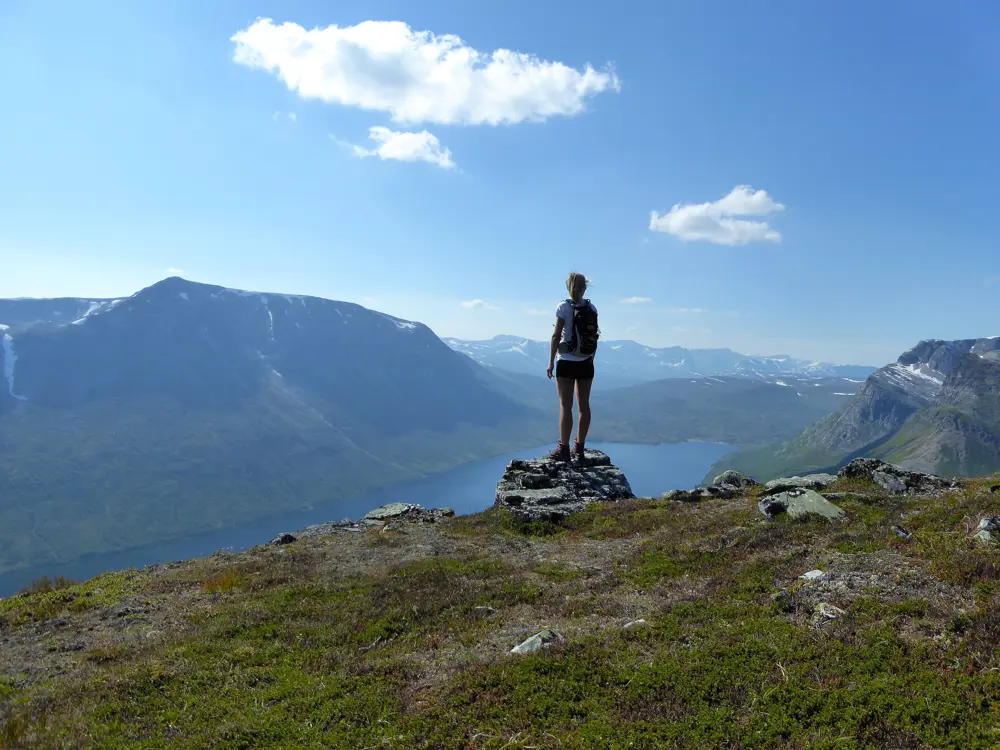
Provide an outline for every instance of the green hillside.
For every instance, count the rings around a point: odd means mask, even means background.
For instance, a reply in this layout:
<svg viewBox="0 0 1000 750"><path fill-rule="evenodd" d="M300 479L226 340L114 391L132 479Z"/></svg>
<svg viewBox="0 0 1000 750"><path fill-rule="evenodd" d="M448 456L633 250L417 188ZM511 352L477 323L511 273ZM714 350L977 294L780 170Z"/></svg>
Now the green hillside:
<svg viewBox="0 0 1000 750"><path fill-rule="evenodd" d="M757 513L755 496L690 504L643 500L594 507L561 525L518 526L495 512L430 524L405 524L296 542L137 571L110 573L83 584L40 582L35 590L0 602L0 745L15 748L383 748L922 747L995 748L1000 664L996 646L1000 566L995 549L971 539L976 519L996 508L995 479L971 482L944 498L887 498L858 483L836 487L865 493L839 502L847 512L843 520L766 521ZM514 656L509 649L546 627L562 639L534 655ZM799 579L814 568L826 573L818 582ZM892 530L898 523L913 535L904 540Z"/></svg>

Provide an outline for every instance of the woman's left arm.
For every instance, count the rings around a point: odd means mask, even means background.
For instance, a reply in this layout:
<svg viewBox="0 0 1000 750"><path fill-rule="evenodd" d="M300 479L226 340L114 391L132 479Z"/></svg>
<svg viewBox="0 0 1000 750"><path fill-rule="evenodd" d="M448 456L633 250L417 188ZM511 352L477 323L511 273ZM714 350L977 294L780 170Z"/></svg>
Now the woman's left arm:
<svg viewBox="0 0 1000 750"><path fill-rule="evenodd" d="M561 342L564 325L564 321L562 317L557 316L557 318L553 334L550 341L550 361L546 373L548 378L552 380L555 363L556 354L558 350L559 343Z"/></svg>

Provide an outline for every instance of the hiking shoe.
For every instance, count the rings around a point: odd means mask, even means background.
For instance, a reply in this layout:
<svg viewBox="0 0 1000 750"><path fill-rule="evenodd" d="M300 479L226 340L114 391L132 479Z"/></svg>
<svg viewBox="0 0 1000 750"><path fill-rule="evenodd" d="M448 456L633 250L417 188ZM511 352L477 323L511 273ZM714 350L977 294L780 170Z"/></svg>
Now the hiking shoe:
<svg viewBox="0 0 1000 750"><path fill-rule="evenodd" d="M548 458L560 461L565 461L567 462L571 460L571 455L569 447L560 443L558 446L547 454Z"/></svg>
<svg viewBox="0 0 1000 750"><path fill-rule="evenodd" d="M582 462L585 458L585 449L584 444L579 442L575 442L573 447L572 452L573 457Z"/></svg>

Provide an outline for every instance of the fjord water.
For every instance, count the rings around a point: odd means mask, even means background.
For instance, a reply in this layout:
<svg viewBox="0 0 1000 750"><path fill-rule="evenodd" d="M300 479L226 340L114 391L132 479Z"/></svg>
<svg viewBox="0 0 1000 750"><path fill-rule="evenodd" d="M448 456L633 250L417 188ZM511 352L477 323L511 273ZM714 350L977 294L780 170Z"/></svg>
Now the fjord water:
<svg viewBox="0 0 1000 750"><path fill-rule="evenodd" d="M142 567L156 563L207 556L221 549L236 551L267 542L283 531L294 531L310 525L349 517L356 520L373 508L392 502L418 503L426 507L448 507L463 515L482 511L493 503L496 485L509 459L535 457L555 446L545 446L480 461L412 482L390 486L361 497L303 511L288 512L254 522L128 550L91 555L67 563L46 565L0 574L0 597L10 596L40 576L63 576L77 580L85 580L105 571ZM657 496L668 490L696 486L716 460L735 449L728 445L703 442L659 444L594 443L588 447L606 452L627 477L635 494L640 497Z"/></svg>

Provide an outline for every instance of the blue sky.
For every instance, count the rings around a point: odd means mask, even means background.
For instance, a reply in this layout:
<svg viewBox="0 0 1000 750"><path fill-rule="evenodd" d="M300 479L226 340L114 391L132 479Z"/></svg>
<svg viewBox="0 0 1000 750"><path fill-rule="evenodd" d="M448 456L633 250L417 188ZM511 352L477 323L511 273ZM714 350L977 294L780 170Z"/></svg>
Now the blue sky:
<svg viewBox="0 0 1000 750"><path fill-rule="evenodd" d="M0 296L120 296L179 270L190 279L230 286L341 298L430 324L439 334L481 339L501 332L546 338L569 269L591 275L605 335L656 345L715 346L844 362L885 363L920 339L1000 335L1000 214L995 210L1000 98L1000 7L992 2L629 2L346 2L138 0L127 2L2 0L0 21ZM496 50L514 50L534 57L492 56Z"/></svg>

